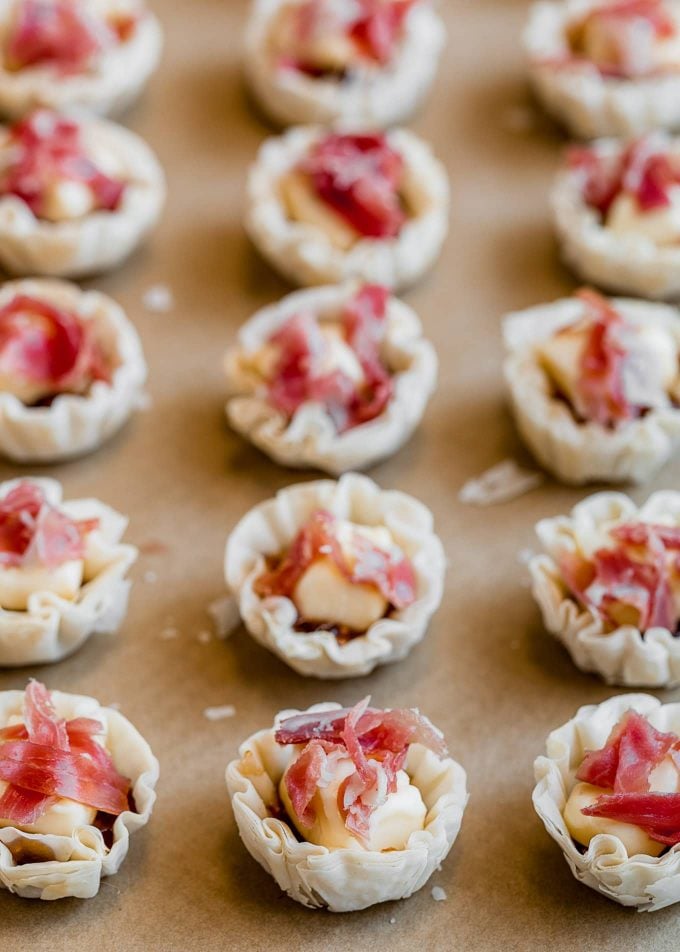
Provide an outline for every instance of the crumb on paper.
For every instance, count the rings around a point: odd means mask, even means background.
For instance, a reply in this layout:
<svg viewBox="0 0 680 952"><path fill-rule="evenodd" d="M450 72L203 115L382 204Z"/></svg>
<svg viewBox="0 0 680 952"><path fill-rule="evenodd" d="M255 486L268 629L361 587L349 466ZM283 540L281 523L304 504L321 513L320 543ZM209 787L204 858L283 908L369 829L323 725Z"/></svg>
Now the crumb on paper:
<svg viewBox="0 0 680 952"><path fill-rule="evenodd" d="M528 106L518 104L514 104L506 109L501 116L501 125L503 129L509 132L517 134L522 134L530 132L536 127L536 118L532 109Z"/></svg>
<svg viewBox="0 0 680 952"><path fill-rule="evenodd" d="M459 499L462 503L480 506L488 506L510 501L535 489L543 483L545 478L543 473L521 467L516 460L509 458L492 467L479 476L467 481L459 493Z"/></svg>
<svg viewBox="0 0 680 952"><path fill-rule="evenodd" d="M230 636L238 627L240 623L240 615L237 600L228 594L219 598L210 603L207 609L208 614L213 622L216 636L223 641Z"/></svg>
<svg viewBox="0 0 680 952"><path fill-rule="evenodd" d="M436 902L444 901L448 898L445 890L441 886L436 886L432 888L431 893L433 900L438 901Z"/></svg>
<svg viewBox="0 0 680 952"><path fill-rule="evenodd" d="M236 708L232 705L224 705L220 706L215 706L204 709L203 714L206 719L213 722L234 717L236 713Z"/></svg>
<svg viewBox="0 0 680 952"><path fill-rule="evenodd" d="M396 917L391 917L389 920L389 924L392 925L396 924Z"/></svg>
<svg viewBox="0 0 680 952"><path fill-rule="evenodd" d="M143 578L146 583L152 584L156 583L158 579L158 574L154 571L150 570L145 572Z"/></svg>
<svg viewBox="0 0 680 952"><path fill-rule="evenodd" d="M166 626L161 632L160 636L162 640L173 640L179 637L179 631L176 627L170 626Z"/></svg>
<svg viewBox="0 0 680 952"><path fill-rule="evenodd" d="M141 391L136 397L134 403L135 408L139 411L147 411L151 409L153 405L153 397L146 391Z"/></svg>
<svg viewBox="0 0 680 952"><path fill-rule="evenodd" d="M201 644L206 645L212 640L212 636L210 632L206 630L201 630L197 636L197 641Z"/></svg>
<svg viewBox="0 0 680 952"><path fill-rule="evenodd" d="M167 313L171 311L174 306L174 298L171 288L165 284L159 283L149 287L143 295L143 304L146 310L152 313Z"/></svg>

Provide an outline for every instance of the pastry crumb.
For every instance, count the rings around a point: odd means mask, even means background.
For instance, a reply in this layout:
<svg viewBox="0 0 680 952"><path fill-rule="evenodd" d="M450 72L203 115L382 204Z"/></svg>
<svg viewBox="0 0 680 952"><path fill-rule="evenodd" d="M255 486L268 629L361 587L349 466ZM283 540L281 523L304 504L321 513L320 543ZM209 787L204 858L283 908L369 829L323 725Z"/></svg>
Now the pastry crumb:
<svg viewBox="0 0 680 952"><path fill-rule="evenodd" d="M197 636L197 641L201 644L208 644L212 640L212 636L210 632L206 630L201 630Z"/></svg>
<svg viewBox="0 0 680 952"><path fill-rule="evenodd" d="M479 476L466 482L459 493L459 501L465 504L481 506L489 506L510 501L535 489L543 483L545 478L541 472L522 468L515 459L508 458L492 467Z"/></svg>
<svg viewBox="0 0 680 952"><path fill-rule="evenodd" d="M225 640L236 630L240 623L240 616L237 601L231 596L222 596L209 604L207 612L213 622L215 633L219 639Z"/></svg>
<svg viewBox="0 0 680 952"><path fill-rule="evenodd" d="M393 925L396 924L396 917L391 917L389 920L389 924Z"/></svg>
<svg viewBox="0 0 680 952"><path fill-rule="evenodd" d="M520 550L517 555L518 562L523 565L528 565L535 555L535 553L532 549L527 547Z"/></svg>
<svg viewBox="0 0 680 952"><path fill-rule="evenodd" d="M217 721L230 718L236 715L236 708L232 705L223 705L219 706L209 707L203 710L203 714L206 719L210 721Z"/></svg>
<svg viewBox="0 0 680 952"><path fill-rule="evenodd" d="M159 283L148 288L144 294L143 299L143 304L146 310L153 313L167 313L171 311L174 306L174 297L170 288L166 284Z"/></svg>
<svg viewBox="0 0 680 952"><path fill-rule="evenodd" d="M176 639L179 635L179 631L176 627L168 626L162 630L160 636L162 640L171 640Z"/></svg>
<svg viewBox="0 0 680 952"><path fill-rule="evenodd" d="M447 897L446 891L442 887L436 886L432 888L431 893L433 900L438 901L446 901Z"/></svg>

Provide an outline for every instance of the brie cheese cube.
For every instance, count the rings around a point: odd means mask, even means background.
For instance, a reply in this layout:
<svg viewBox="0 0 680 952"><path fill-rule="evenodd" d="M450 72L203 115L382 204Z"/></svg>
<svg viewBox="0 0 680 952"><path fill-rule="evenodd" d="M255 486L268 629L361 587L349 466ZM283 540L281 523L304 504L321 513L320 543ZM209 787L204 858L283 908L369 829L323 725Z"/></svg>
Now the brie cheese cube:
<svg viewBox="0 0 680 952"><path fill-rule="evenodd" d="M294 170L280 179L280 192L287 211L292 220L314 226L324 233L330 242L342 251L349 250L361 237L352 227L316 195L306 175L299 171Z"/></svg>
<svg viewBox="0 0 680 952"><path fill-rule="evenodd" d="M43 566L37 567L0 567L0 608L7 610L26 610L30 595L35 592L50 592L70 601L75 601L79 594L83 579L84 565L83 560L70 560L53 569L49 569Z"/></svg>
<svg viewBox="0 0 680 952"><path fill-rule="evenodd" d="M641 210L635 197L625 192L621 192L612 204L606 218L606 227L618 235L635 234L646 237L659 246L672 245L680 242L680 186L674 186L669 191L670 204L664 207L647 211Z"/></svg>
<svg viewBox="0 0 680 952"><path fill-rule="evenodd" d="M301 616L307 621L345 626L352 631L363 632L386 614L388 603L376 586L368 584L355 584L348 580L331 558L320 558L311 563L299 580L293 592L293 600Z"/></svg>
<svg viewBox="0 0 680 952"><path fill-rule="evenodd" d="M91 189L85 184L81 182L68 180L57 180L45 192L43 198L42 217L53 222L83 218L94 210L94 199Z"/></svg>
<svg viewBox="0 0 680 952"><path fill-rule="evenodd" d="M343 329L339 324L332 322L320 322L319 329L324 339L325 349L315 369L319 375L324 375L339 371L358 384L363 383L365 376L357 355L345 339Z"/></svg>
<svg viewBox="0 0 680 952"><path fill-rule="evenodd" d="M60 798L33 824L18 824L14 821L0 817L0 828L7 827L12 827L27 833L71 837L79 827L91 825L94 821L97 813L96 809L65 798ZM8 785L4 781L0 781L0 797Z"/></svg>
<svg viewBox="0 0 680 952"><path fill-rule="evenodd" d="M567 327L550 337L540 345L539 356L544 367L555 386L569 401L576 410L580 412L579 386L581 361L588 337L588 328L584 325L580 324L572 327Z"/></svg>
<svg viewBox="0 0 680 952"><path fill-rule="evenodd" d="M4 371L0 368L0 392L11 394L27 406L31 406L40 400L52 394L52 390L42 382L30 379L23 375L10 370Z"/></svg>
<svg viewBox="0 0 680 952"><path fill-rule="evenodd" d="M308 842L334 849L368 850L377 851L404 849L412 833L423 829L427 811L419 790L412 783L404 770L397 773L397 789L371 814L368 841L364 843L355 837L346 827L339 805L339 796L341 784L356 771L350 757L342 757L334 767L332 779L326 785L317 789L311 805L317 816L312 827L305 827L293 809L285 783L285 772L279 787L280 797L287 814L303 838Z"/></svg>

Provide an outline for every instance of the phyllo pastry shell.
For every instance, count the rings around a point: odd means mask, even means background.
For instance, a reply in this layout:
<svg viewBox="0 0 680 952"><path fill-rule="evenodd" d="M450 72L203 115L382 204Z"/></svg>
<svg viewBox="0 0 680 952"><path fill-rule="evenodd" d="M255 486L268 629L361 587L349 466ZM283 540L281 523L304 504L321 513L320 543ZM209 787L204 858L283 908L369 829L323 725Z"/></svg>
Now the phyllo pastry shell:
<svg viewBox="0 0 680 952"><path fill-rule="evenodd" d="M68 117L42 109L10 127L0 130L0 263L12 274L35 274L62 277L78 277L110 270L125 260L153 228L159 218L165 199L165 175L155 156L143 140L129 130L106 120Z"/></svg>
<svg viewBox="0 0 680 952"><path fill-rule="evenodd" d="M325 908L334 912L354 911L382 902L407 898L423 886L447 855L458 834L467 800L466 775L462 767L447 755L441 734L416 710L377 711L367 707L368 698L349 710L332 703L317 704L305 712L283 711L277 716L274 727L254 734L239 747L239 758L227 767L227 784L238 829L248 851L292 899L310 908Z"/></svg>
<svg viewBox="0 0 680 952"><path fill-rule="evenodd" d="M575 135L584 138L631 135L659 128L674 129L680 127L680 5L674 0L552 0L537 3L532 7L524 38L532 85L545 108Z"/></svg>
<svg viewBox="0 0 680 952"><path fill-rule="evenodd" d="M227 542L225 561L226 582L238 600L241 616L250 634L300 674L325 678L343 678L368 674L378 665L400 660L422 639L429 621L441 602L445 564L442 545L433 531L432 514L424 505L402 492L382 490L365 476L346 474L337 482L326 480L290 486L250 511L233 530Z"/></svg>
<svg viewBox="0 0 680 952"><path fill-rule="evenodd" d="M48 691L38 682L30 682L26 690L0 692L0 787L0 885L24 898L50 900L72 897L89 899L98 893L102 877L116 874L128 851L129 836L148 822L156 796L155 790L160 768L146 741L124 716L89 697Z"/></svg>
<svg viewBox="0 0 680 952"><path fill-rule="evenodd" d="M399 129L382 134L334 132L318 127L297 127L263 144L249 175L246 227L257 249L284 276L297 285L332 284L353 278L398 289L414 283L434 264L448 232L449 187L446 172L427 144L407 130Z"/></svg>
<svg viewBox="0 0 680 952"><path fill-rule="evenodd" d="M563 258L585 280L610 291L655 299L676 299L680 294L680 141L659 132L627 143L616 140L599 140L587 147L571 149L553 187L551 198L553 218Z"/></svg>
<svg viewBox="0 0 680 952"><path fill-rule="evenodd" d="M0 113L12 118L20 117L38 107L66 110L76 109L102 115L120 112L137 98L159 62L162 45L162 31L158 20L141 0L0 0Z"/></svg>
<svg viewBox="0 0 680 952"><path fill-rule="evenodd" d="M625 495L618 493L597 493L575 506L570 515L541 520L535 529L546 553L533 558L529 565L535 595L547 630L563 643L580 669L597 672L607 683L651 687L671 687L680 683L680 579L677 556L680 549L680 492L666 491L654 493L640 509Z"/></svg>
<svg viewBox="0 0 680 952"><path fill-rule="evenodd" d="M29 279L6 283L0 290L0 454L21 462L49 462L82 455L95 449L122 427L138 404L146 378L147 370L138 334L120 306L109 297L96 291L83 291L74 284L54 280Z"/></svg>
<svg viewBox="0 0 680 952"><path fill-rule="evenodd" d="M564 482L578 484L599 480L610 482L643 482L670 459L680 445L679 373L680 317L675 309L663 305L622 299L608 300L589 290L582 290L573 297L507 316L503 325L507 356L504 369L516 421L522 437L541 464Z"/></svg>
<svg viewBox="0 0 680 952"><path fill-rule="evenodd" d="M258 102L271 118L283 125L344 122L355 127L384 128L404 121L414 112L431 88L446 38L445 26L430 0L385 0L379 4L364 0L256 0L246 35L246 73Z"/></svg>
<svg viewBox="0 0 680 952"><path fill-rule="evenodd" d="M85 499L62 502L61 486L56 480L33 478L13 480L0 484L0 666L17 666L58 661L75 651L93 633L114 633L125 616L131 582L126 576L137 555L137 548L120 542L127 524L126 518L96 499Z"/></svg>
<svg viewBox="0 0 680 952"><path fill-rule="evenodd" d="M533 805L551 837L558 843L576 879L624 906L635 906L640 911L654 911L680 901L680 801L678 768L680 723L680 704L662 704L656 698L643 694L628 694L610 698L599 705L581 707L574 718L548 735L546 755L537 757L534 767L537 784L533 792Z"/></svg>
<svg viewBox="0 0 680 952"><path fill-rule="evenodd" d="M225 361L229 393L227 416L232 426L277 462L294 467L315 467L336 475L349 470L365 468L396 452L408 439L419 423L436 382L437 360L433 345L424 338L420 321L412 309L380 287L347 285L304 290L258 312L240 329L237 343L228 350Z"/></svg>

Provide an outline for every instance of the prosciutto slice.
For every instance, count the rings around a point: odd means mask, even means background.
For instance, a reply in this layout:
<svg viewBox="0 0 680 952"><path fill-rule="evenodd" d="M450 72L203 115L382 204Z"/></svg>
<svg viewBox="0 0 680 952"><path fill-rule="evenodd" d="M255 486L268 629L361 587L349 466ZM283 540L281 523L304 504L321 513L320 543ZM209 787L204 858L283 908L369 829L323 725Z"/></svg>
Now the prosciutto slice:
<svg viewBox="0 0 680 952"><path fill-rule="evenodd" d="M368 707L370 698L365 698L352 708L316 713L296 715L283 721L276 732L275 739L280 745L305 744L304 749L286 772L286 786L292 804L303 825L312 826L316 818L312 803L316 790L328 782L328 767L332 768L334 758L340 753L350 757L355 769L341 784L338 800L347 828L360 839L368 839L372 814L396 788L397 773L403 768L411 743L419 743L430 748L439 756L446 756L446 748L441 736L418 711L404 709L384 711Z"/></svg>
<svg viewBox="0 0 680 952"><path fill-rule="evenodd" d="M588 330L585 344L580 360L577 388L581 411L587 420L605 427L612 427L640 416L643 409L630 403L625 395L624 370L630 355L622 341L622 331L626 328L623 318L607 299L592 290L585 289L578 292L577 296L584 304Z"/></svg>
<svg viewBox="0 0 680 952"><path fill-rule="evenodd" d="M650 134L633 142L617 157L601 155L594 148L578 147L568 150L567 159L569 167L578 171L583 179L582 189L585 202L605 217L615 199L623 192L634 197L641 211L646 212L668 207L671 202L670 189L680 184L680 164L669 152L664 140L654 134Z"/></svg>
<svg viewBox="0 0 680 952"><path fill-rule="evenodd" d="M408 14L418 0L393 0L389 3L382 0L360 0L361 11L359 17L351 26L349 32L364 55L382 65L388 63L392 58L402 35L405 20Z"/></svg>
<svg viewBox="0 0 680 952"><path fill-rule="evenodd" d="M378 239L392 239L398 236L407 218L399 193L403 172L403 158L389 144L385 135L331 133L314 145L309 155L303 162L301 168L308 176L318 197L350 224L360 236Z"/></svg>
<svg viewBox="0 0 680 952"><path fill-rule="evenodd" d="M54 306L42 299L19 293L0 309L0 373L10 378L17 377L44 387L45 391L53 395L70 392L83 394L95 380L110 382L111 372L107 360L95 334L91 323L82 321L73 313Z"/></svg>
<svg viewBox="0 0 680 952"><path fill-rule="evenodd" d="M24 703L24 724L4 729L0 734L0 780L8 784L0 799L0 817L22 825L34 823L60 798L70 799L115 817L129 808L130 782L117 771L110 755L93 737L103 732L103 726L95 720L80 718L67 722L57 717L47 690L40 682L31 681L26 689Z"/></svg>
<svg viewBox="0 0 680 952"><path fill-rule="evenodd" d="M97 527L99 520L73 520L47 502L43 491L36 483L26 480L21 482L0 500L0 567L14 568L34 564L42 565L52 570L67 561L84 558L84 542L86 535ZM27 709L27 716L32 718L35 708L35 703Z"/></svg>
<svg viewBox="0 0 680 952"><path fill-rule="evenodd" d="M341 318L346 342L355 353L363 372L363 381L359 385L342 371L318 372L328 346L315 318L307 314L294 315L269 340L279 351L277 364L268 386L270 403L291 418L301 406L309 402L322 403L340 433L376 418L383 413L393 394L392 379L380 356L380 349L384 335L389 292L383 287L368 285L360 289L347 305Z"/></svg>
<svg viewBox="0 0 680 952"><path fill-rule="evenodd" d="M13 195L22 200L37 217L42 217L45 210L46 192L58 182L76 182L86 186L91 192L94 208L105 211L115 211L119 207L126 187L125 183L103 173L86 153L80 125L75 121L48 110L39 110L11 126L6 147L8 159L0 173L0 195Z"/></svg>
<svg viewBox="0 0 680 952"><path fill-rule="evenodd" d="M63 74L83 72L90 68L95 59L105 50L118 42L118 34L104 20L97 17L79 0L22 0L16 6L13 21L5 42L5 63L7 68L14 71L37 66L51 66Z"/></svg>
<svg viewBox="0 0 680 952"><path fill-rule="evenodd" d="M416 582L414 570L409 560L401 553L384 551L357 533L353 539L353 561L348 560L337 538L337 520L330 512L319 510L313 514L294 539L290 547L277 566L256 579L255 592L262 597L275 596L291 597L299 580L313 562L322 558L330 558L346 578L353 584L374 585L394 608L401 610L414 602L416 597Z"/></svg>
<svg viewBox="0 0 680 952"><path fill-rule="evenodd" d="M678 531L669 527L643 523L632 523L615 527L609 532L614 544L611 548L602 548L596 551L591 559L586 559L577 552L565 553L559 561L562 577L571 592L583 606L592 610L614 628L618 627L615 609L625 606L635 609L638 615L637 627L643 632L653 627L663 627L674 633L679 625L670 584L670 574L673 562L677 562L677 551L680 535Z"/></svg>

